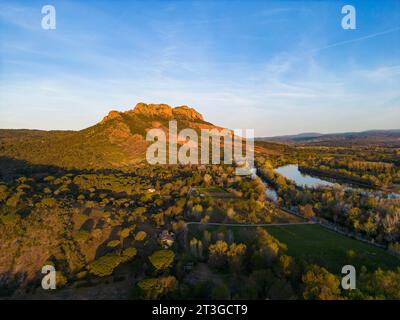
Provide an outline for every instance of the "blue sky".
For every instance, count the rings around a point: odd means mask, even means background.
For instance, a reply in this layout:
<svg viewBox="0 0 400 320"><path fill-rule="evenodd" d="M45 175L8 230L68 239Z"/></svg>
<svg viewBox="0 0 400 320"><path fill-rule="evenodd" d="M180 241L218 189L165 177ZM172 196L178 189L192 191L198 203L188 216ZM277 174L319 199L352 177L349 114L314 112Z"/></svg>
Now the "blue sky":
<svg viewBox="0 0 400 320"><path fill-rule="evenodd" d="M0 128L73 129L81 129L96 123L112 109L129 110L139 101L193 106L213 123L234 129L254 128L257 136L264 136L310 132L336 132L378 129L400 128L400 1L224 1L220 0L210 1L89 1L0 1ZM41 25L41 7L47 3L56 7L57 30L42 30ZM356 7L357 30L344 30L341 26L341 9L346 3Z"/></svg>

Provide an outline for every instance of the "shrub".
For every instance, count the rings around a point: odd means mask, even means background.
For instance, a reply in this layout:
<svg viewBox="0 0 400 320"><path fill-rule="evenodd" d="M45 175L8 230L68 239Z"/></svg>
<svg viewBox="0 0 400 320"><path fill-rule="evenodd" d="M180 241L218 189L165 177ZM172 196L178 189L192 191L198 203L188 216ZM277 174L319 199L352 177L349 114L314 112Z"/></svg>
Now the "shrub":
<svg viewBox="0 0 400 320"><path fill-rule="evenodd" d="M400 258L400 243L390 243L388 247L388 251L394 255Z"/></svg>
<svg viewBox="0 0 400 320"><path fill-rule="evenodd" d="M86 277L87 275L87 271L82 271L78 273L77 272L76 277L78 279L82 279Z"/></svg>
<svg viewBox="0 0 400 320"><path fill-rule="evenodd" d="M147 235L145 231L139 231L135 236L135 240L138 241L143 241L146 237Z"/></svg>
<svg viewBox="0 0 400 320"><path fill-rule="evenodd" d="M169 250L159 250L155 252L149 257L149 259L156 271L161 271L167 269L173 262L175 255L173 251Z"/></svg>
<svg viewBox="0 0 400 320"><path fill-rule="evenodd" d="M168 277L152 278L144 279L138 282L137 286L139 289L139 293L142 298L147 299L157 299L164 295L165 295L171 292L176 289L177 282L176 278L172 276L166 276Z"/></svg>
<svg viewBox="0 0 400 320"><path fill-rule="evenodd" d="M47 197L42 199L39 206L42 207L52 207L56 206L57 203L56 199Z"/></svg>
<svg viewBox="0 0 400 320"><path fill-rule="evenodd" d="M111 248L115 248L116 247L120 244L120 241L118 240L113 240L109 242L108 241L107 247Z"/></svg>
<svg viewBox="0 0 400 320"><path fill-rule="evenodd" d="M137 252L136 248L131 247L129 248L128 248L124 250L123 249L122 255L122 259L123 257L124 261L126 261L130 260L136 256Z"/></svg>
<svg viewBox="0 0 400 320"><path fill-rule="evenodd" d="M74 239L77 241L85 241L90 237L90 233L88 231L80 230L82 231L77 231L74 236Z"/></svg>
<svg viewBox="0 0 400 320"><path fill-rule="evenodd" d="M56 286L59 288L66 286L67 282L67 280L66 276L65 276L59 271L57 271L56 274Z"/></svg>
<svg viewBox="0 0 400 320"><path fill-rule="evenodd" d="M211 293L212 298L218 300L225 300L230 299L230 292L228 288L223 282L219 283L220 284L215 285Z"/></svg>
<svg viewBox="0 0 400 320"><path fill-rule="evenodd" d="M316 265L312 265L308 267L308 271L302 276L302 280L304 284L304 289L303 296L305 299L320 300L335 300L340 298L339 281L336 276L332 274L324 268Z"/></svg>
<svg viewBox="0 0 400 320"><path fill-rule="evenodd" d="M6 185L2 184L0 184L0 202L4 200L5 200L8 195L8 189Z"/></svg>
<svg viewBox="0 0 400 320"><path fill-rule="evenodd" d="M93 262L89 265L89 269L90 273L94 274L94 275L102 277L106 276L111 275L116 267L122 262L121 257L115 254L108 254L106 255L101 257Z"/></svg>
<svg viewBox="0 0 400 320"><path fill-rule="evenodd" d="M125 238L129 236L131 230L129 229L131 228L124 228L124 229L120 231L120 236L121 238Z"/></svg>

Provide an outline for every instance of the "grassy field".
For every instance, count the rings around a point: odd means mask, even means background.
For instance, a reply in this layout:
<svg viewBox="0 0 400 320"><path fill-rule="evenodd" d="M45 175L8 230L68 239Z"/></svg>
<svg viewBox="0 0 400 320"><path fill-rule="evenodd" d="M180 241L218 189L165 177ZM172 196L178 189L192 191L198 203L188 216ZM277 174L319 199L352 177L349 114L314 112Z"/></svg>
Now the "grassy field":
<svg viewBox="0 0 400 320"><path fill-rule="evenodd" d="M332 272L339 274L343 265L347 264L351 264L355 266L358 271L362 266L366 266L368 270L373 270L379 267L383 269L393 269L400 266L400 260L390 255L384 250L333 232L324 228L319 225L310 225L276 226L272 225L266 228L269 233L288 246L288 254L305 260L311 262L324 266ZM348 250L353 250L355 254L352 258L348 254Z"/></svg>
<svg viewBox="0 0 400 320"><path fill-rule="evenodd" d="M378 248L342 235L326 229L316 224L308 224L310 225L265 226L266 230L281 242L286 244L288 248L287 254L294 257L304 260L310 263L315 263L326 268L331 272L337 274L341 274L341 269L344 265L349 264L354 265L358 271L364 265L370 272L378 268L385 269L394 269L400 266L400 260L387 253L384 249ZM235 242L241 242L239 230L246 229L256 229L254 227L205 226L209 231L225 231L232 230ZM194 236L200 237L199 226L195 225L190 225L190 234ZM348 254L351 249L355 254L352 256Z"/></svg>
<svg viewBox="0 0 400 320"><path fill-rule="evenodd" d="M231 199L237 199L237 197L231 193L229 192L228 192L222 188L216 187L208 187L206 188L202 187L198 187L197 190L200 194L203 194L210 197L217 198L222 200Z"/></svg>

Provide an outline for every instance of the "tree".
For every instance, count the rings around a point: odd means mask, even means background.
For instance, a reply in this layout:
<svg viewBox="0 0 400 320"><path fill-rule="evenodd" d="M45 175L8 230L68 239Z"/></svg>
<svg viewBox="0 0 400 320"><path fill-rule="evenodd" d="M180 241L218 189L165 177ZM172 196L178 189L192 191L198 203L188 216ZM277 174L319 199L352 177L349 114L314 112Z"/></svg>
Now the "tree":
<svg viewBox="0 0 400 320"><path fill-rule="evenodd" d="M115 254L108 254L106 255L101 257L93 262L89 265L89 269L90 273L94 274L94 275L102 277L111 275L116 267L122 262L121 257Z"/></svg>
<svg viewBox="0 0 400 320"><path fill-rule="evenodd" d="M124 261L128 261L133 259L136 255L137 253L137 249L133 247L131 247L122 251L122 252L121 256Z"/></svg>
<svg viewBox="0 0 400 320"><path fill-rule="evenodd" d="M283 275L288 276L293 272L294 264L293 258L291 256L283 255L279 257L279 266Z"/></svg>
<svg viewBox="0 0 400 320"><path fill-rule="evenodd" d="M398 242L394 243L390 243L388 247L388 251L392 253L398 257L400 258L400 243Z"/></svg>
<svg viewBox="0 0 400 320"><path fill-rule="evenodd" d="M4 184L0 184L0 202L6 199L8 195L8 189L6 185Z"/></svg>
<svg viewBox="0 0 400 320"><path fill-rule="evenodd" d="M107 247L112 248L113 248L117 247L120 243L120 241L118 240L111 240L113 241L109 241L107 244Z"/></svg>
<svg viewBox="0 0 400 320"><path fill-rule="evenodd" d="M362 292L365 292L371 296L380 299L391 299L400 300L400 267L395 271L390 271L392 270L384 271L379 268L373 273L369 274L363 271L360 276L360 288Z"/></svg>
<svg viewBox="0 0 400 320"><path fill-rule="evenodd" d="M58 271L56 273L56 284L57 288L65 287L66 286L68 281L67 282L67 278L62 272Z"/></svg>
<svg viewBox="0 0 400 320"><path fill-rule="evenodd" d="M146 237L147 235L145 231L139 231L135 236L135 240L138 241L143 241Z"/></svg>
<svg viewBox="0 0 400 320"><path fill-rule="evenodd" d="M335 300L340 298L340 292L339 285L340 283L336 276L332 274L324 268L317 265L311 265L306 273L302 276L302 280L304 284L303 296L305 299L326 300Z"/></svg>
<svg viewBox="0 0 400 320"><path fill-rule="evenodd" d="M310 219L315 216L315 214L313 210L313 206L311 204L307 204L303 206L300 206L300 211L306 219Z"/></svg>
<svg viewBox="0 0 400 320"><path fill-rule="evenodd" d="M190 242L190 248L192 255L196 258L202 258L203 252L203 245L201 240L197 240L196 238L192 238L192 239Z"/></svg>
<svg viewBox="0 0 400 320"><path fill-rule="evenodd" d="M209 261L212 266L217 267L217 268L222 267L226 264L227 260L227 253L229 249L228 245L225 241L219 240L214 244L209 245Z"/></svg>
<svg viewBox="0 0 400 320"><path fill-rule="evenodd" d="M208 174L205 174L203 178L204 183L207 187L208 186L211 184L212 180L212 176Z"/></svg>
<svg viewBox="0 0 400 320"><path fill-rule="evenodd" d="M151 263L157 272L162 271L170 267L174 260L175 255L173 251L171 250L159 250L154 252L150 257L149 255L149 259Z"/></svg>
<svg viewBox="0 0 400 320"><path fill-rule="evenodd" d="M222 282L218 283L220 284L215 285L211 293L211 298L215 300L227 300L231 298L230 295L230 291L228 287Z"/></svg>
<svg viewBox="0 0 400 320"><path fill-rule="evenodd" d="M129 228L125 228L121 230L119 234L122 239L127 238L129 235L131 231L131 229Z"/></svg>
<svg viewBox="0 0 400 320"><path fill-rule="evenodd" d="M295 295L292 287L289 281L284 278L283 279L277 278L275 278L270 287L268 291L268 298L275 300L292 299L296 296Z"/></svg>
<svg viewBox="0 0 400 320"><path fill-rule="evenodd" d="M368 235L371 235L374 231L375 233L376 227L376 223L375 225L373 217L370 216L367 221L368 222L365 222L363 226L365 231Z"/></svg>
<svg viewBox="0 0 400 320"><path fill-rule="evenodd" d="M225 241L218 240L216 243L209 246L209 261L212 266L219 268L223 268L228 262L233 270L238 271L240 270L242 258L246 251L246 244L239 244L233 243L229 246Z"/></svg>
<svg viewBox="0 0 400 320"><path fill-rule="evenodd" d="M194 206L192 210L193 213L198 214L202 213L203 211L203 207L199 204L198 204Z"/></svg>
<svg viewBox="0 0 400 320"><path fill-rule="evenodd" d="M246 252L246 245L241 243L240 244L232 243L230 246L228 253L227 251L228 258L228 262L230 266L233 271L238 272L241 270L243 258Z"/></svg>
<svg viewBox="0 0 400 320"><path fill-rule="evenodd" d="M165 276L167 277L154 278L150 278L141 280L136 284L139 290L139 294L142 298L147 299L158 299L163 296L175 290L177 285L177 281L175 277L171 276Z"/></svg>
<svg viewBox="0 0 400 320"><path fill-rule="evenodd" d="M258 248L257 255L265 261L266 258L267 262L271 262L275 260L281 252L287 250L286 245L280 242L266 231L265 229L261 228L257 228L257 234Z"/></svg>

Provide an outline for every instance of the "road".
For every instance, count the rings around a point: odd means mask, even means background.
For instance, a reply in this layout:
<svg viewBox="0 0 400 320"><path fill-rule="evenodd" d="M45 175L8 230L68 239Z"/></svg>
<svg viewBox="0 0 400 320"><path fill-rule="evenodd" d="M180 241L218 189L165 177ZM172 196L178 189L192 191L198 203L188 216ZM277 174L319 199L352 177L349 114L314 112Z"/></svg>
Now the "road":
<svg viewBox="0 0 400 320"><path fill-rule="evenodd" d="M208 225L221 226L240 227L258 227L275 226L279 226L298 225L302 225L317 224L314 222L308 222L288 223L277 223L273 224L269 223L259 224L251 224L231 223L216 223L210 222L206 223L198 222L186 222L186 225Z"/></svg>

